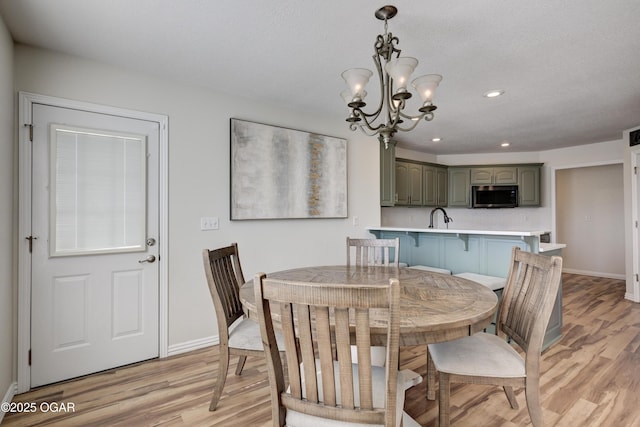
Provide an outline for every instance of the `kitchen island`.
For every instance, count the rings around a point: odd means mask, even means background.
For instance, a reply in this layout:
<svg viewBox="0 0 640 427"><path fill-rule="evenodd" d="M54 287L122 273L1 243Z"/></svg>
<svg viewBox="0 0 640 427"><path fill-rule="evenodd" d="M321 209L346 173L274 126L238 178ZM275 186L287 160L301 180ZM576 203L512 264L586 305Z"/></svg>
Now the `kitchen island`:
<svg viewBox="0 0 640 427"><path fill-rule="evenodd" d="M370 227L366 229L378 238L400 238L400 262L410 266L421 265L449 270L454 274L466 272L506 278L509 268L512 247L516 246L526 251L548 255L561 255L561 250L567 245L555 243L540 243L540 236L548 232L541 230L485 230L426 228ZM562 287L561 285L545 339L545 348L561 337L562 317Z"/></svg>

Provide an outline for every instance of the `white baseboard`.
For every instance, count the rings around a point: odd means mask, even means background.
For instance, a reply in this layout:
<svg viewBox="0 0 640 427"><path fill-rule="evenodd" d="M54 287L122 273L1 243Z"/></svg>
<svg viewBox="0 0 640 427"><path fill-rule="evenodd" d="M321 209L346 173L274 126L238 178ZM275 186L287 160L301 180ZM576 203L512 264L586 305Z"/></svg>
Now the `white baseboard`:
<svg viewBox="0 0 640 427"><path fill-rule="evenodd" d="M171 345L168 348L168 356L171 356L203 348L219 344L219 335L214 335L214 336L203 338L177 344Z"/></svg>
<svg viewBox="0 0 640 427"><path fill-rule="evenodd" d="M573 269L563 268L563 272L566 273L582 275L592 276L622 280L626 280L626 276L623 274L619 274L599 272Z"/></svg>
<svg viewBox="0 0 640 427"><path fill-rule="evenodd" d="M10 384L8 389L3 398L2 402L0 402L2 404L11 402L17 391L17 382L14 382ZM1 424L5 413L4 411L0 411L0 424Z"/></svg>
<svg viewBox="0 0 640 427"><path fill-rule="evenodd" d="M625 299L636 303L640 303L640 302L633 293L626 292L625 295Z"/></svg>

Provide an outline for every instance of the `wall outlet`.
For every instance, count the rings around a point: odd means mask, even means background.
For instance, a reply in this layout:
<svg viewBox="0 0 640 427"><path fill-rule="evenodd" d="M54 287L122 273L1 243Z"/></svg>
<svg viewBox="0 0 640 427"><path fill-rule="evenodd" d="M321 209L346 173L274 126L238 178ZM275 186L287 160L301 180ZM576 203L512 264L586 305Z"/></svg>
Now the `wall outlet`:
<svg viewBox="0 0 640 427"><path fill-rule="evenodd" d="M358 226L360 222L359 223L359 218L358 216L354 216L352 220L353 222L353 226Z"/></svg>
<svg viewBox="0 0 640 427"><path fill-rule="evenodd" d="M218 217L201 217L200 222L201 230L215 230L219 229L219 222Z"/></svg>

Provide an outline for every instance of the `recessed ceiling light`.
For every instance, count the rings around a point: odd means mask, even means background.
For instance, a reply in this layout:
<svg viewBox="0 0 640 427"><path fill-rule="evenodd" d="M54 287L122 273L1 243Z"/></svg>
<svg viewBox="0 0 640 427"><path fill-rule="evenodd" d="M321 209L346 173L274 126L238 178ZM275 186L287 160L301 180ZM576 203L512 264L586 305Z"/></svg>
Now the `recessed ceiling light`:
<svg viewBox="0 0 640 427"><path fill-rule="evenodd" d="M508 142L502 142L501 145L501 147L506 147L510 146L510 143Z"/></svg>
<svg viewBox="0 0 640 427"><path fill-rule="evenodd" d="M436 137L434 138L432 138L432 142L441 142L442 140L442 138Z"/></svg>
<svg viewBox="0 0 640 427"><path fill-rule="evenodd" d="M483 96L487 98L494 98L502 95L506 92L503 90L491 90L484 93Z"/></svg>

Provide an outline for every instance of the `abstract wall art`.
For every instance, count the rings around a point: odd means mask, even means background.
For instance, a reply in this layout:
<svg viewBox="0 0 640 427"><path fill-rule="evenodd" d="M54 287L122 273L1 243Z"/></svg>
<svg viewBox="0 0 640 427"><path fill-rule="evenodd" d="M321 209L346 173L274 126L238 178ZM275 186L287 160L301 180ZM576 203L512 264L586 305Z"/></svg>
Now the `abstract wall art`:
<svg viewBox="0 0 640 427"><path fill-rule="evenodd" d="M347 218L347 140L313 133L251 122L233 118L230 122L231 137L230 157L231 185L230 220L311 218Z"/></svg>

